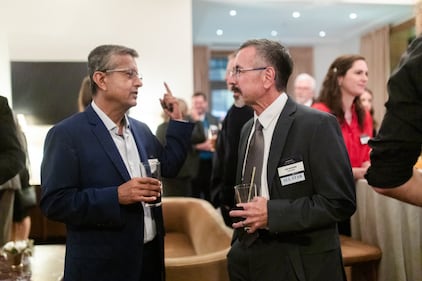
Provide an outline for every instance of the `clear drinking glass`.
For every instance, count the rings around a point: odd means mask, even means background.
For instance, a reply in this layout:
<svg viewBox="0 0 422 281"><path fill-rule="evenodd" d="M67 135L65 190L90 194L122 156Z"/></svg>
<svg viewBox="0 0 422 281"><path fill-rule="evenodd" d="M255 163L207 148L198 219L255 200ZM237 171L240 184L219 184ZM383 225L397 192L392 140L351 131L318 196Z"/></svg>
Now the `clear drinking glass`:
<svg viewBox="0 0 422 281"><path fill-rule="evenodd" d="M257 196L257 191L256 184L244 183L245 184L241 184L234 186L235 196L235 202L238 203L246 203L252 201L253 198ZM234 222L238 222L243 220L246 218L240 217L232 217L232 221ZM239 207L235 206L234 205L233 210L243 210L243 207Z"/></svg>
<svg viewBox="0 0 422 281"><path fill-rule="evenodd" d="M208 138L211 142L212 149L214 152L215 148L216 142L218 134L219 131L218 126L214 125L210 125L210 126L208 130Z"/></svg>
<svg viewBox="0 0 422 281"><path fill-rule="evenodd" d="M160 162L156 159L149 159L148 162L141 162L140 165L140 171L141 177L150 177L158 179L160 181L160 185L161 189L160 194L155 201L145 203L146 206L152 207L156 207L161 205L162 186L161 179L161 171Z"/></svg>

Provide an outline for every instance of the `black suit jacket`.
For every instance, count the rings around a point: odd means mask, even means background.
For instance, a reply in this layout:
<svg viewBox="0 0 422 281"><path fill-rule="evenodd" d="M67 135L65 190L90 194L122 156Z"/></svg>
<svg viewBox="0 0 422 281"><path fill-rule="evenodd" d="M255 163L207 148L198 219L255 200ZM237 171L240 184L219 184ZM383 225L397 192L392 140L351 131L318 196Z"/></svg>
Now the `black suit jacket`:
<svg viewBox="0 0 422 281"><path fill-rule="evenodd" d="M391 188L399 186L406 182L411 178L413 171L413 167L421 153L422 135L422 83L420 83L422 74L422 36L419 36L410 44L407 50L403 55L398 66L390 77L387 86L389 97L386 103L386 113L383 119L378 135L369 141L369 144L372 149L371 154L371 166L369 167L365 176L370 185L382 188Z"/></svg>
<svg viewBox="0 0 422 281"><path fill-rule="evenodd" d="M17 133L13 116L11 109L6 98L0 95L0 185L12 178L20 171L25 167L25 154L20 145L17 135Z"/></svg>
<svg viewBox="0 0 422 281"><path fill-rule="evenodd" d="M289 98L277 122L273 135L268 160L267 171L270 199L267 206L268 210L268 227L271 234L277 235L286 245L286 253L296 273L300 280L305 280L304 276L308 276L309 280L319 280L312 278L314 272L326 272L327 280L342 280L342 276L337 275L338 271L330 275L334 268L342 267L339 238L336 224L351 216L355 210L355 186L349 159L338 122L334 116L296 103ZM303 172L304 180L293 183L282 185L287 176L280 176L280 168L293 163L303 163ZM254 120L250 120L243 128L240 141L237 177L240 182L244 159L246 152L247 142ZM321 255L325 258L327 262L321 262ZM270 262L275 257L268 257Z"/></svg>

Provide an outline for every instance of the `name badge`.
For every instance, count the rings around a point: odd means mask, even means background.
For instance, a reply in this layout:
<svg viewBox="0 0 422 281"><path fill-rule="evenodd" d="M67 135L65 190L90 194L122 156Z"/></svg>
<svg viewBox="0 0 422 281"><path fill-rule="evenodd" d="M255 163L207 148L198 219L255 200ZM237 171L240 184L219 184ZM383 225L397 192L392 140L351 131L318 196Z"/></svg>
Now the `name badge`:
<svg viewBox="0 0 422 281"><path fill-rule="evenodd" d="M305 181L304 168L304 166L303 161L293 163L278 168L278 173L282 187L283 186L303 181Z"/></svg>
<svg viewBox="0 0 422 281"><path fill-rule="evenodd" d="M362 145L368 144L368 142L370 138L368 135L361 135L360 137L360 141Z"/></svg>

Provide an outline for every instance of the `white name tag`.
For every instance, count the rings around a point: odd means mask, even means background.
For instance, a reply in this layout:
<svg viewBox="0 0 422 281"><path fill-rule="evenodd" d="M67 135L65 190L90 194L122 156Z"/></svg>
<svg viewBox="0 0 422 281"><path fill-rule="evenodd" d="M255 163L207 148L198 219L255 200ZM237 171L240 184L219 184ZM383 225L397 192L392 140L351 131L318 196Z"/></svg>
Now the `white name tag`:
<svg viewBox="0 0 422 281"><path fill-rule="evenodd" d="M299 161L301 162L298 162L284 166L278 168L278 173L279 177L283 177L283 176L295 174L304 171L304 166L303 161Z"/></svg>
<svg viewBox="0 0 422 281"><path fill-rule="evenodd" d="M305 180L305 176L303 172L302 172L300 173L299 173L283 177L280 178L281 184L283 186L295 183L300 182Z"/></svg>
<svg viewBox="0 0 422 281"><path fill-rule="evenodd" d="M360 139L361 144L366 145L364 144L368 144L368 142L370 139L371 138L367 135L362 135L361 134Z"/></svg>

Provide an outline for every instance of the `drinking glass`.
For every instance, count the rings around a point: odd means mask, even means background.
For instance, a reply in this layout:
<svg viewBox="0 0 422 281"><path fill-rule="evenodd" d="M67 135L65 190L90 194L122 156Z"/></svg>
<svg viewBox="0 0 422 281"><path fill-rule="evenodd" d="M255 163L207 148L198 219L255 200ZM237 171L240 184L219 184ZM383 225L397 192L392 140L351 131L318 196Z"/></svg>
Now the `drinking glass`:
<svg viewBox="0 0 422 281"><path fill-rule="evenodd" d="M161 175L161 171L160 162L156 159L149 159L148 162L141 162L140 167L141 178L142 177L149 177L157 179L160 181L160 187L161 189L160 194L155 201L145 203L145 206L152 207L156 207L161 205L162 204L161 200L162 190Z"/></svg>
<svg viewBox="0 0 422 281"><path fill-rule="evenodd" d="M234 186L235 196L235 202L238 203L246 203L252 201L252 200L256 195L257 197L257 191L256 184L244 183ZM246 218L238 217L232 217L232 221L234 222L238 222L243 220ZM232 210L243 210L243 207L239 207L235 206Z"/></svg>
<svg viewBox="0 0 422 281"><path fill-rule="evenodd" d="M215 149L215 147L218 134L219 131L218 126L214 125L210 125L210 126L208 130L208 139L210 140L213 152Z"/></svg>

